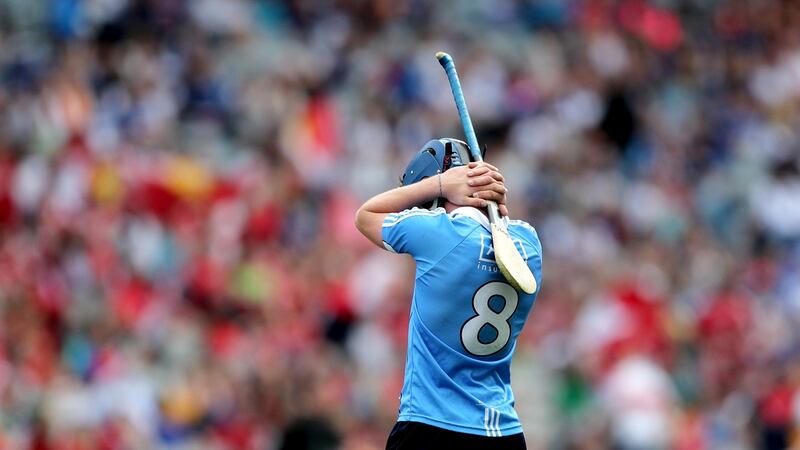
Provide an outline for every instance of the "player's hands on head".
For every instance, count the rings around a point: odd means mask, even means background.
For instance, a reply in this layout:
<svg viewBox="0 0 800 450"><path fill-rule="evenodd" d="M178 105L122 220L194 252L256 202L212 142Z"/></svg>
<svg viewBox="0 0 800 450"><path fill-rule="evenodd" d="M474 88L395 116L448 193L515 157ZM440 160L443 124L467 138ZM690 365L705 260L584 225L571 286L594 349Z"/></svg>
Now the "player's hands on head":
<svg viewBox="0 0 800 450"><path fill-rule="evenodd" d="M467 166L469 169L467 173L469 186L480 189L473 195L479 199L494 200L498 205L500 214L507 217L508 213L506 202L508 189L504 186L504 178L497 167L485 162L472 162Z"/></svg>
<svg viewBox="0 0 800 450"><path fill-rule="evenodd" d="M451 169L442 174L442 192L444 197L452 203L461 206L471 206L479 208L487 207L487 200L495 201L498 205L500 214L504 216L508 215L506 204L506 196L507 190L504 184L504 178L496 167L485 162L472 162L467 165Z"/></svg>

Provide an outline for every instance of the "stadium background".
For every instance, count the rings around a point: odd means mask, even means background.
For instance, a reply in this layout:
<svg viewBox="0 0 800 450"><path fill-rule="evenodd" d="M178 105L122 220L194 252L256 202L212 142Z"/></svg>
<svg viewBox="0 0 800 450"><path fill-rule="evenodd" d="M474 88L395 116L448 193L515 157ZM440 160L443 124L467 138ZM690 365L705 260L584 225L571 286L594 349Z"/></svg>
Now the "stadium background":
<svg viewBox="0 0 800 450"><path fill-rule="evenodd" d="M402 166L420 145L435 136L461 136L452 100L434 52L445 49L455 56L480 140L489 146L488 158L507 175L511 213L536 225L545 247L544 287L517 348L513 382L530 449L781 449L798 444L800 417L800 175L798 168L800 117L800 5L791 1L496 0L489 2L354 0L326 1L162 0L3 0L0 4L0 449L289 448L381 449L395 417L404 361L405 331L413 274L411 262L371 247L352 227L354 208L369 196L394 185Z"/></svg>

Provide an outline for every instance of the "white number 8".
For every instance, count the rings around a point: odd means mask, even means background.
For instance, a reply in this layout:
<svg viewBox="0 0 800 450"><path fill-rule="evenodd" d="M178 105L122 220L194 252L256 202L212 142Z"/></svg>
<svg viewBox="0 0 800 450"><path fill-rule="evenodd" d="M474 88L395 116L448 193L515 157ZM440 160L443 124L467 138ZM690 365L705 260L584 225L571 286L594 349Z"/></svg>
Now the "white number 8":
<svg viewBox="0 0 800 450"><path fill-rule="evenodd" d="M506 283L498 281L494 281L484 285L475 292L472 303L477 315L466 321L461 328L461 338L462 344L469 353L478 356L488 356L501 350L509 342L511 331L508 321L516 310L518 303L518 293L513 287ZM480 330L487 324L494 328L498 334L491 342L485 343L480 341L479 336ZM495 312L489 305L489 300L495 296L501 296L505 301L503 307L499 312Z"/></svg>

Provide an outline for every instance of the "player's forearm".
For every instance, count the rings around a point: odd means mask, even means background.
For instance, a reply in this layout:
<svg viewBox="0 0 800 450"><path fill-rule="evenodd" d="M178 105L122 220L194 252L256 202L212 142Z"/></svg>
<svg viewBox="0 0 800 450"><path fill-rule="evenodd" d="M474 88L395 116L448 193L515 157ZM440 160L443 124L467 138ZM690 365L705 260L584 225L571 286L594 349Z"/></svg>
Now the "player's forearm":
<svg viewBox="0 0 800 450"><path fill-rule="evenodd" d="M440 195L439 180L439 175L428 178L414 184L393 189L374 196L364 203L360 209L367 212L386 214L405 210L414 206L418 206L433 200Z"/></svg>
<svg viewBox="0 0 800 450"><path fill-rule="evenodd" d="M387 214L402 211L431 201L439 196L440 192L438 176L426 179L414 184L393 189L374 196L362 205L359 209L356 216L356 226L360 232L378 246L382 246L381 227Z"/></svg>

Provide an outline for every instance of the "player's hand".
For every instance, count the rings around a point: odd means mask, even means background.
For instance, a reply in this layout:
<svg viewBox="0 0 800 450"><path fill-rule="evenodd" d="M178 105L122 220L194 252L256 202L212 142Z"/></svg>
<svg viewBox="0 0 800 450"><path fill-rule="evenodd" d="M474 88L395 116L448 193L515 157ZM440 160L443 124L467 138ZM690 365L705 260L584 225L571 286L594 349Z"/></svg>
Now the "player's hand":
<svg viewBox="0 0 800 450"><path fill-rule="evenodd" d="M467 165L451 169L442 174L442 194L450 202L460 206L471 206L479 208L487 207L487 200L495 201L499 205L500 214L504 216L508 214L506 206L506 196L507 190L504 185L504 178L497 168L485 162L474 162Z"/></svg>
<svg viewBox="0 0 800 450"><path fill-rule="evenodd" d="M501 216L508 216L508 212L506 203L508 190L504 184L504 178L497 167L485 162L472 162L467 166L470 170L467 172L469 185L476 188L488 187L485 189L480 190L474 195L483 199L494 200L498 205ZM499 191L497 191L497 187L502 187L503 191L502 196L498 196Z"/></svg>

